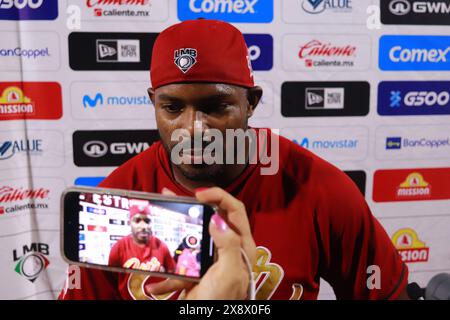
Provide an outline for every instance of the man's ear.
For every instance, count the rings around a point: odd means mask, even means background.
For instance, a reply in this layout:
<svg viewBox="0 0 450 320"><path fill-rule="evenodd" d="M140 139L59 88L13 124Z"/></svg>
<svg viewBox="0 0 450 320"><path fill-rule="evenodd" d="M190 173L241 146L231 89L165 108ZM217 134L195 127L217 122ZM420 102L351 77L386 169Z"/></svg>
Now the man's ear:
<svg viewBox="0 0 450 320"><path fill-rule="evenodd" d="M254 86L256 87L248 88L247 90L248 108L248 117L252 117L253 113L261 99L263 92L262 88L259 86Z"/></svg>
<svg viewBox="0 0 450 320"><path fill-rule="evenodd" d="M155 90L152 88L150 88L147 90L148 92L149 97L152 102L153 106L155 106Z"/></svg>

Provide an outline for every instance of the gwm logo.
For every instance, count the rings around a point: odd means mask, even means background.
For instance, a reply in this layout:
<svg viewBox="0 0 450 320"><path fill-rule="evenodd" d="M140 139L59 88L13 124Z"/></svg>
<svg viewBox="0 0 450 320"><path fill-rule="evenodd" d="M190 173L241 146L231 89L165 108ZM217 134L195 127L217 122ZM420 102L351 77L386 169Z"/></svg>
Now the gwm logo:
<svg viewBox="0 0 450 320"><path fill-rule="evenodd" d="M49 255L49 245L44 243L31 243L31 246L24 245L21 252L22 256L19 256L19 250L13 250L13 261L16 262L15 271L20 275L24 277L31 282L34 282L39 276L49 265L49 261L47 257L45 257Z"/></svg>

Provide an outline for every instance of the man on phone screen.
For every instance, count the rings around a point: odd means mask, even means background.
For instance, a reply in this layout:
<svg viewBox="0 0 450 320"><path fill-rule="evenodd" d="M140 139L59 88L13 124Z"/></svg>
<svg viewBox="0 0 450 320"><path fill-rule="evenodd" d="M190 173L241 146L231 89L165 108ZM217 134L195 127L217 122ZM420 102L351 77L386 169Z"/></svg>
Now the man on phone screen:
<svg viewBox="0 0 450 320"><path fill-rule="evenodd" d="M134 205L130 207L130 220L131 234L117 241L112 248L109 257L109 266L129 268L159 272L164 272L173 273L175 269L175 262L170 253L166 244L152 234L150 222L150 216L151 210L150 206L144 206Z"/></svg>

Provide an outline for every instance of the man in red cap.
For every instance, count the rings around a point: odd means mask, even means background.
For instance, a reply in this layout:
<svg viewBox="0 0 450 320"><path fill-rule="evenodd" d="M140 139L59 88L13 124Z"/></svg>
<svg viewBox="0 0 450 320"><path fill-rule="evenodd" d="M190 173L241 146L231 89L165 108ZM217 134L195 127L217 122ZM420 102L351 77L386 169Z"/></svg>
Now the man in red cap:
<svg viewBox="0 0 450 320"><path fill-rule="evenodd" d="M270 174L263 174L268 162L260 160L253 162L247 154L244 161L236 161L235 148L227 138L219 149L206 155L205 151L220 138L217 134L210 140L211 132L226 134L230 129L234 132L249 131L248 120L252 115L262 95L261 87L255 86L246 46L241 32L228 23L205 19L181 22L163 31L155 42L152 55L150 97L155 107L156 120L161 140L117 169L102 182L101 186L152 192L174 193L178 195L196 196L200 201L214 203L220 208L220 215L212 219L211 233L219 252L219 259L195 287L179 281L170 280L154 285L147 285L146 279L118 283L112 273L82 269L82 288L65 290L61 297L68 299L87 298L96 299L138 299L178 297L176 293L186 289L188 298L245 298L246 272L240 254L240 246L244 249L253 265L257 299L317 299L321 277L331 285L338 299L393 299L404 298L408 279L408 269L382 227L374 217L357 187L342 171L294 143L266 129L255 129L259 147L270 146L272 159L278 169ZM227 162L206 162L207 158L215 158L221 153L227 156ZM187 147L179 149L179 138L192 137ZM200 143L195 144L198 130L201 134ZM252 138L247 138L245 147L251 146Z"/></svg>
<svg viewBox="0 0 450 320"><path fill-rule="evenodd" d="M175 269L175 262L170 253L167 245L155 236L153 237L150 222L150 215L151 213L150 206L144 206L134 205L130 207L130 220L131 234L117 241L111 249L109 257L109 266L121 267L159 272L164 272L173 273ZM120 274L119 277L127 277L124 274Z"/></svg>

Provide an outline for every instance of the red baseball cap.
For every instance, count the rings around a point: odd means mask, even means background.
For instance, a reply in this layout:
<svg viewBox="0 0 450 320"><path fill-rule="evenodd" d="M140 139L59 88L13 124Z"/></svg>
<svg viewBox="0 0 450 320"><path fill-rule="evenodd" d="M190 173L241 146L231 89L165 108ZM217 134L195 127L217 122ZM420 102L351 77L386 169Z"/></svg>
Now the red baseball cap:
<svg viewBox="0 0 450 320"><path fill-rule="evenodd" d="M200 19L196 20L188 20L174 25L161 32L155 41L152 54L150 75L153 89L169 84L187 82L202 82L225 83L248 87L254 87L253 74L246 44L243 35L237 28L226 22L215 20Z"/></svg>
<svg viewBox="0 0 450 320"><path fill-rule="evenodd" d="M148 216L152 213L151 212L150 206L140 205L131 205L129 209L130 217L130 221L132 220L135 215L139 214L143 215Z"/></svg>

